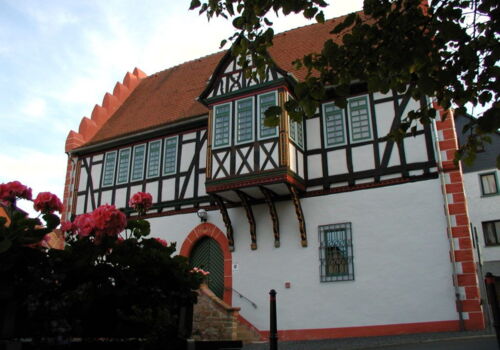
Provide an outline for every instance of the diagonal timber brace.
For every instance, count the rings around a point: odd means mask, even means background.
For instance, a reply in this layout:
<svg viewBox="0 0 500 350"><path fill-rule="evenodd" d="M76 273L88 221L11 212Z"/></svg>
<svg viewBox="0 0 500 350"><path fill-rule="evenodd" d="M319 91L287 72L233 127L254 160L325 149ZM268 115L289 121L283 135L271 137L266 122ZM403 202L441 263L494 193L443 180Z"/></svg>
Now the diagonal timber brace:
<svg viewBox="0 0 500 350"><path fill-rule="evenodd" d="M264 187L260 187L260 189L264 196L269 209L273 224L273 226L274 240L275 240L274 244L275 248L280 247L280 244L279 220L273 199L273 192Z"/></svg>
<svg viewBox="0 0 500 350"><path fill-rule="evenodd" d="M301 206L300 199L297 192L296 188L289 184L287 184L290 192L293 204L294 204L297 217L299 224L299 229L302 247L307 247L308 243L307 240L307 236L305 224L305 220Z"/></svg>
<svg viewBox="0 0 500 350"><path fill-rule="evenodd" d="M252 208L249 203L249 200L248 195L241 191L236 190L235 192L236 192L241 200L242 203L245 210L246 214L249 224L251 240L251 247L252 251L257 249L256 227L255 220Z"/></svg>
<svg viewBox="0 0 500 350"><path fill-rule="evenodd" d="M226 227L226 234L228 241L229 249L230 251L234 251L234 239L233 230L230 218L226 207L224 203L224 201L222 197L216 195L212 195L212 197L215 201L221 213L223 221Z"/></svg>

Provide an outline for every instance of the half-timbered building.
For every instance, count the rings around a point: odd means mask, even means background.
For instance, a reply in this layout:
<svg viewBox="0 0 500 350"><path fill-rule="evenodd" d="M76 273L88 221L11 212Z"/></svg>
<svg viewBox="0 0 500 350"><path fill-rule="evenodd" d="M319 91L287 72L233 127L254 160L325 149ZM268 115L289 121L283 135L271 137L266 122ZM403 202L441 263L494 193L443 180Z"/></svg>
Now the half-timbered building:
<svg viewBox="0 0 500 350"><path fill-rule="evenodd" d="M484 328L461 169L452 163L457 141L452 117L442 118L447 112L442 111L436 122L419 126L415 134L398 143L386 138L388 132L398 127L407 112L430 102L426 99L416 101L404 93L369 93L364 83L353 84L345 109L326 99L315 116L300 122L292 121L284 110L276 127L264 125L264 113L270 106L280 106L293 97L293 85L305 77L305 72L294 67L291 61L310 52L319 51L327 38L340 39L331 35L332 20L284 32L276 36L269 53L276 65L267 69L265 80L257 82L247 79L229 51L199 58L148 76L136 69L115 86L113 94L105 94L102 106L96 105L90 118L83 118L78 131L70 131L67 140L68 167L64 200L67 218L90 211L105 203L113 204L129 213L128 201L135 192L144 191L152 194L154 204L147 214L155 236L177 243L178 252L190 258L191 263L210 270L208 287L226 307L239 308L238 321L266 336L268 329L268 291L274 288L278 294L278 322L281 340L309 339ZM205 210L208 217L200 219L196 213Z"/></svg>

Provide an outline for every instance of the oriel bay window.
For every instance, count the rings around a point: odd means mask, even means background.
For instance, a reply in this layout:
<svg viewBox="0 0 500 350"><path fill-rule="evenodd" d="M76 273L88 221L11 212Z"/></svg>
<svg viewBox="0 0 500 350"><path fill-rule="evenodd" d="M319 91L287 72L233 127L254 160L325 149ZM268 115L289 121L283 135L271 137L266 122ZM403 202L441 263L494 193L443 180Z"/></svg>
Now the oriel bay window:
<svg viewBox="0 0 500 350"><path fill-rule="evenodd" d="M106 153L104 165L104 169L102 179L102 185L103 187L112 186L114 183L115 169L117 157L117 151L114 151Z"/></svg>
<svg viewBox="0 0 500 350"><path fill-rule="evenodd" d="M159 176L160 171L161 149L161 140L157 140L149 143L148 147L148 151L147 174L147 178L150 178Z"/></svg>
<svg viewBox="0 0 500 350"><path fill-rule="evenodd" d="M258 96L259 112L259 139L265 139L275 137L278 135L278 127L269 127L264 124L265 118L265 111L270 107L277 105L277 93L274 91L268 93L262 94Z"/></svg>
<svg viewBox="0 0 500 350"><path fill-rule="evenodd" d="M238 100L236 103L236 127L235 131L236 135L236 144L241 144L247 142L253 141L254 137L253 136L254 115L253 110L254 98L245 98L247 99Z"/></svg>
<svg viewBox="0 0 500 350"><path fill-rule="evenodd" d="M231 130L231 103L215 106L214 110L213 133L213 148L218 148L228 146L230 146L231 142L230 138Z"/></svg>
<svg viewBox="0 0 500 350"><path fill-rule="evenodd" d="M131 175L131 181L138 181L143 179L145 157L146 147L145 143L140 145L134 146L133 151L133 155Z"/></svg>
<svg viewBox="0 0 500 350"><path fill-rule="evenodd" d="M354 280L353 253L351 223L340 223L336 224L326 225L319 227L320 257L320 276L321 282L339 281Z"/></svg>
<svg viewBox="0 0 500 350"><path fill-rule="evenodd" d="M119 184L127 183L129 180L129 172L131 153L131 148L125 148L127 149L122 149L119 151L118 166L118 170L116 183Z"/></svg>

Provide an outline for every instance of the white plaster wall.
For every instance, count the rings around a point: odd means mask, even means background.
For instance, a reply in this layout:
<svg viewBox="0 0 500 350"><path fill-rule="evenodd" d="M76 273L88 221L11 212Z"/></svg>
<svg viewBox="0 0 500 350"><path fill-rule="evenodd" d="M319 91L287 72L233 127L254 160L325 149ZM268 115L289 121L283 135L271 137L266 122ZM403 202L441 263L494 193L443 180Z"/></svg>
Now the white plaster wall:
<svg viewBox="0 0 500 350"><path fill-rule="evenodd" d="M366 146L353 147L352 150L353 169L355 172L359 171L375 169L373 145L364 145Z"/></svg>
<svg viewBox="0 0 500 350"><path fill-rule="evenodd" d="M311 155L307 157L308 167L308 178L310 179L314 179L319 178L323 176L322 171L321 159L321 155Z"/></svg>
<svg viewBox="0 0 500 350"><path fill-rule="evenodd" d="M195 154L195 143L190 143L182 145L181 160L180 168L180 172L183 172L187 171L193 159L193 155Z"/></svg>
<svg viewBox="0 0 500 350"><path fill-rule="evenodd" d="M327 153L328 175L344 174L348 172L346 150L344 149L339 149L341 150L331 151Z"/></svg>
<svg viewBox="0 0 500 350"><path fill-rule="evenodd" d="M108 191L103 191L101 194L101 200L100 205L107 204L111 204L112 194L112 190L106 190Z"/></svg>
<svg viewBox="0 0 500 350"><path fill-rule="evenodd" d="M500 261L500 246L494 246L486 247L484 237L482 226L482 222L487 221L500 220L500 195L486 196L482 196L481 193L480 174L496 172L497 176L497 179L500 179L500 172L496 169L489 169L478 172L464 173L464 185L467 198L469 214L472 225L476 228L481 251L481 257L483 262Z"/></svg>
<svg viewBox="0 0 500 350"><path fill-rule="evenodd" d="M307 131L307 150L311 150L320 148L321 146L321 137L320 118L315 118L311 119L307 119L306 121Z"/></svg>
<svg viewBox="0 0 500 350"><path fill-rule="evenodd" d="M115 206L118 208L125 208L127 205L127 189L125 188L115 189Z"/></svg>
<svg viewBox="0 0 500 350"><path fill-rule="evenodd" d="M75 210L75 214L78 215L82 214L85 210L84 205L85 207L85 195L81 195L77 197L76 207Z"/></svg>
<svg viewBox="0 0 500 350"><path fill-rule="evenodd" d="M403 140L404 147L406 160L407 164L427 161L427 149L425 141L425 135L419 135L415 137L409 136Z"/></svg>
<svg viewBox="0 0 500 350"><path fill-rule="evenodd" d="M86 189L88 178L88 174L86 168L82 166L80 171L78 187L78 191L83 191Z"/></svg>
<svg viewBox="0 0 500 350"><path fill-rule="evenodd" d="M375 113L377 124L378 137L383 137L387 135L390 131L393 120L395 114L394 109L394 105L392 101L381 103L375 105Z"/></svg>
<svg viewBox="0 0 500 350"><path fill-rule="evenodd" d="M91 171L92 180L94 189L97 189L101 187L100 176L101 174L102 164L97 164L92 166Z"/></svg>
<svg viewBox="0 0 500 350"><path fill-rule="evenodd" d="M244 299L233 294L233 305L241 307L241 314L259 329L266 330L269 326L268 291L273 288L278 291L278 325L281 330L292 329L328 328L454 320L458 318L455 306L445 222L442 209L443 202L438 179L394 186L301 199L307 227L309 247L301 248L297 219L291 202L277 202L281 236L281 248L275 248L273 243L272 222L266 205L253 206L257 227L257 250L251 251L248 222L242 207L228 210L234 227L235 249L232 255L233 264L238 264L238 271L233 271L233 288L257 304L257 309ZM320 283L318 225L352 222L355 281ZM152 233L170 241L177 241L179 250L185 236L200 223L195 213L151 219ZM208 221L226 231L218 211L208 211ZM285 282L291 282L290 290L283 287Z"/></svg>

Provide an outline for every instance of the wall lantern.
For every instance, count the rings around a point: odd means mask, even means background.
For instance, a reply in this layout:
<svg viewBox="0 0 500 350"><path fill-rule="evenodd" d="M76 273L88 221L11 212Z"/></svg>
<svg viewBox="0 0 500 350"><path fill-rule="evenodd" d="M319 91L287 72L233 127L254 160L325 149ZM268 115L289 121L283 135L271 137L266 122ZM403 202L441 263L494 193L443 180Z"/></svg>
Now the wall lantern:
<svg viewBox="0 0 500 350"><path fill-rule="evenodd" d="M197 213L197 216L200 218L201 222L205 222L207 221L207 217L208 215L206 210L204 209L199 209Z"/></svg>

